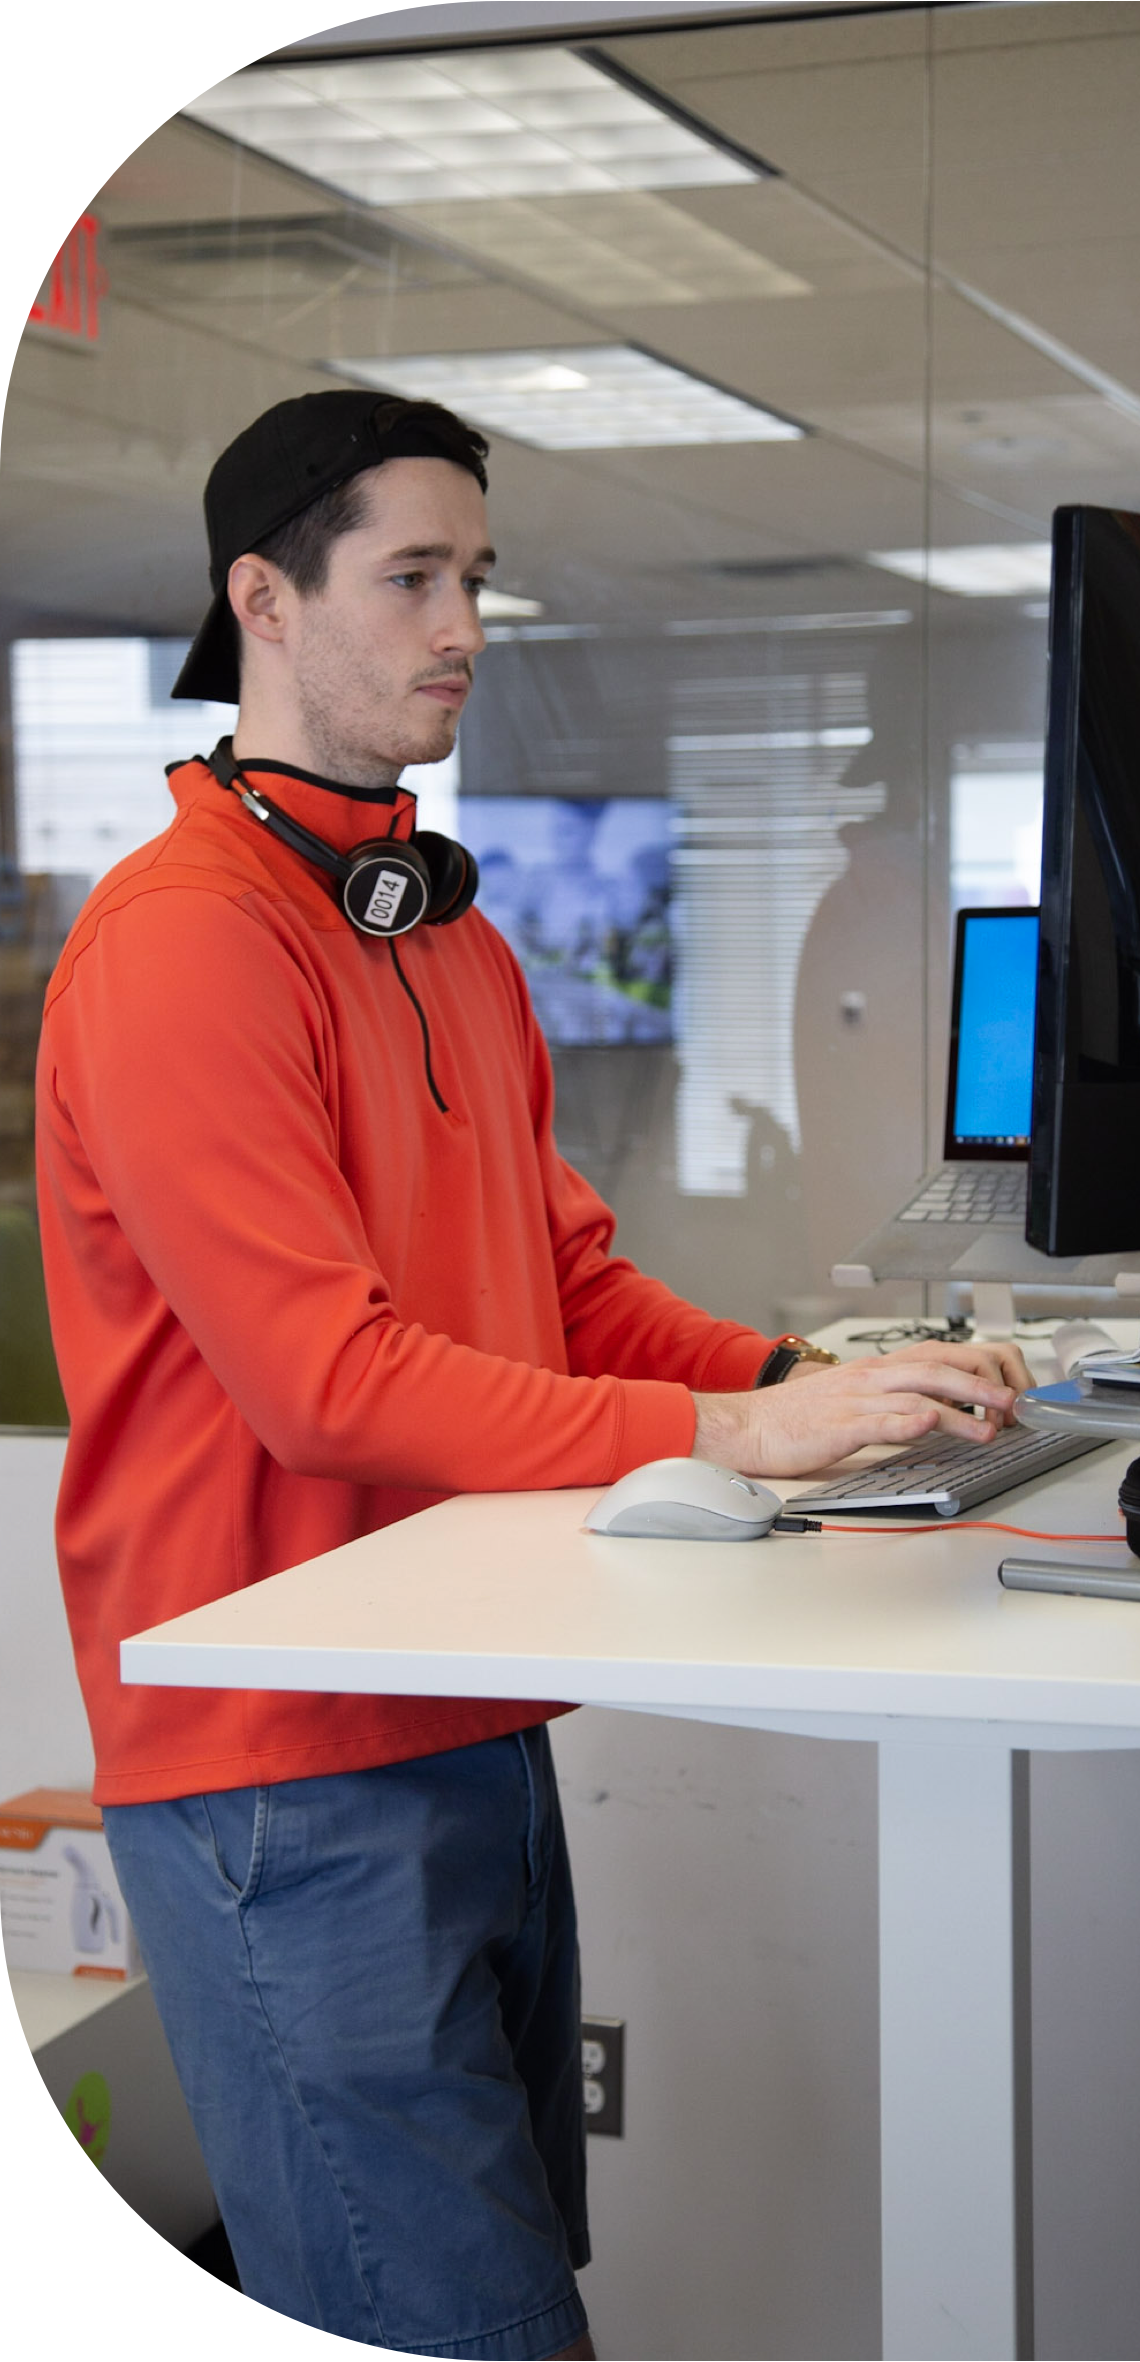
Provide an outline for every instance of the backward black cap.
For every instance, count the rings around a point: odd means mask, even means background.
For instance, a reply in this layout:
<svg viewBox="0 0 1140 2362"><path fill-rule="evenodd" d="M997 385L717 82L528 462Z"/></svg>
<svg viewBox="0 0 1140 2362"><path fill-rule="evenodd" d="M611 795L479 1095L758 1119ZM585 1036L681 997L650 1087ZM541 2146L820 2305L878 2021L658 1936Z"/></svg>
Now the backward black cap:
<svg viewBox="0 0 1140 2362"><path fill-rule="evenodd" d="M398 457L443 457L467 469L486 490L486 439L442 405L365 390L341 389L307 394L277 404L254 421L219 456L207 481L204 498L213 601L171 691L171 697L234 703L239 699L238 636L226 588L233 560L263 542L313 502L362 471Z"/></svg>

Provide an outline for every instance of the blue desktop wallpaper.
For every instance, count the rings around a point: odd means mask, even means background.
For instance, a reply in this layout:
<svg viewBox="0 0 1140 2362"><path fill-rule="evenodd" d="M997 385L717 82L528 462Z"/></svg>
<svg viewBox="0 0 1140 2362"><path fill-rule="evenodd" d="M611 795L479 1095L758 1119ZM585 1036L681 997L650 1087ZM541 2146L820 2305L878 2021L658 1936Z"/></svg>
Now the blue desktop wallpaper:
<svg viewBox="0 0 1140 2362"><path fill-rule="evenodd" d="M980 912L981 924L966 924L954 1123L955 1136L984 1142L1028 1145L1031 1107L1038 926L1035 916L998 917Z"/></svg>

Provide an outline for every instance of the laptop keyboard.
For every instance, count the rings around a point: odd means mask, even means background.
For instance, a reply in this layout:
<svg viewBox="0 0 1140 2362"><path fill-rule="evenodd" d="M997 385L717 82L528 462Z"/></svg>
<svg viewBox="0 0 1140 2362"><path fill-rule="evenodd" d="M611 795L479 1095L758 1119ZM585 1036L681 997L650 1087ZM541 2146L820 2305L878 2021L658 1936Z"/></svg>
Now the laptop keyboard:
<svg viewBox="0 0 1140 2362"><path fill-rule="evenodd" d="M948 1517L1037 1478L1050 1470L1103 1445L1105 1438L1015 1426L1001 1430L990 1442L977 1443L945 1434L926 1437L886 1460L857 1468L838 1479L789 1497L785 1507L796 1513L928 1512Z"/></svg>
<svg viewBox="0 0 1140 2362"><path fill-rule="evenodd" d="M1023 1164L965 1164L945 1166L902 1213L899 1219L909 1222L993 1223L999 1226L1023 1228L1025 1221L1027 1169Z"/></svg>

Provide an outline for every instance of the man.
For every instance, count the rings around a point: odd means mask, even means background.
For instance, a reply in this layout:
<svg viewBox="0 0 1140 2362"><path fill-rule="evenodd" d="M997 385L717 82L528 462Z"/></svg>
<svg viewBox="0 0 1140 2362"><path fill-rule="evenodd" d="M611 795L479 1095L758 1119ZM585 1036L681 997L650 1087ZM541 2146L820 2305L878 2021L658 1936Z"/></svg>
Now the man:
<svg viewBox="0 0 1140 2362"><path fill-rule="evenodd" d="M736 1323L712 1320L610 1253L613 1218L555 1150L550 1065L513 956L470 903L475 876L460 847L416 834L400 768L448 753L482 643L477 594L490 566L482 440L447 411L343 390L277 405L222 454L206 490L214 601L174 693L241 701L233 744L172 768L172 827L104 880L77 921L48 996L39 1073L41 1213L49 1292L72 1431L58 1515L60 1559L109 1840L247 2292L283 2312L366 2344L474 2359L592 2353L574 2270L587 2260L573 1908L545 1727L558 1704L124 1689L116 1667L119 1638L463 1490L604 1484L647 1459L694 1452L758 1473L807 1470L864 1443L908 1440L937 1423L976 1434L969 1403L1004 1418L1027 1373L1013 1349L945 1349L824 1371Z"/></svg>

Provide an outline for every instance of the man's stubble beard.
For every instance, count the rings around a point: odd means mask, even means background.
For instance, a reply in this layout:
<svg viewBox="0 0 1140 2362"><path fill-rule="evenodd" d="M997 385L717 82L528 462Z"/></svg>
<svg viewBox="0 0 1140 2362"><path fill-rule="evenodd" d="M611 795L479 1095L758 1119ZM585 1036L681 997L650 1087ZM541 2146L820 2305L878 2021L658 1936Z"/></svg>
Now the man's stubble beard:
<svg viewBox="0 0 1140 2362"><path fill-rule="evenodd" d="M395 717L387 727L382 718L374 721L366 713L354 718L350 701L337 695L337 647L334 633L314 632L294 675L297 705L317 774L339 785L371 790L393 786L406 764L442 761L453 749L456 719L441 711L428 743L402 731ZM381 678L372 687L377 700L396 699L392 685Z"/></svg>
<svg viewBox="0 0 1140 2362"><path fill-rule="evenodd" d="M380 749L364 730L357 732L330 695L311 680L299 676L297 684L298 706L315 771L321 776L346 787L379 788L393 786L407 757L389 743Z"/></svg>

